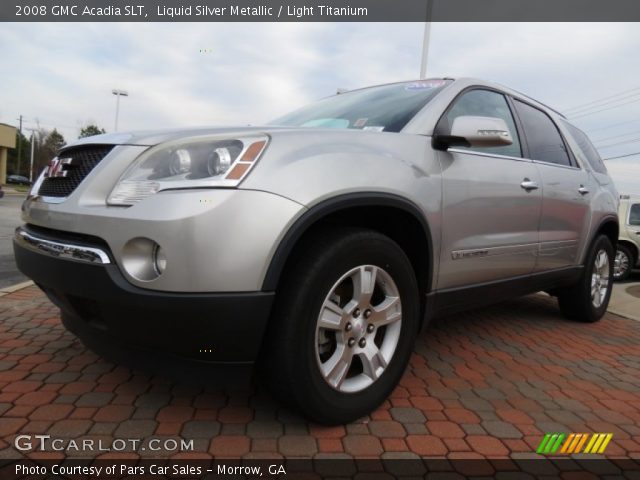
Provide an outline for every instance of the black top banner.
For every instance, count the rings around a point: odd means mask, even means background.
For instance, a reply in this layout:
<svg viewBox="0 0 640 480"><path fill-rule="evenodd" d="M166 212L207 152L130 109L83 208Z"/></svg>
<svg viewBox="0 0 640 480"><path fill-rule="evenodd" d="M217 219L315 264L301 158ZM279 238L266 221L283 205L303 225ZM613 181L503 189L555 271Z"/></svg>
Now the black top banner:
<svg viewBox="0 0 640 480"><path fill-rule="evenodd" d="M0 5L0 21L31 22L421 22L425 21L444 22L634 22L640 21L640 2L636 0L60 0L1 0Z"/></svg>

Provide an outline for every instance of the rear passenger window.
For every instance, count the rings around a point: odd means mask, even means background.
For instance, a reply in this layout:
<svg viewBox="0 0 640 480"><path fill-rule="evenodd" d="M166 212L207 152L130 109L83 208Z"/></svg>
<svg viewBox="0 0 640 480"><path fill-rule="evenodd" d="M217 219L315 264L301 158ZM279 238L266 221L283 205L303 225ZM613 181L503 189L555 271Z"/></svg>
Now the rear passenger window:
<svg viewBox="0 0 640 480"><path fill-rule="evenodd" d="M493 153L506 156L521 157L522 155L518 134L512 114L508 104L504 96L496 92L478 89L467 92L458 98L453 105L448 111L442 120L448 122L447 131L450 131L454 119L460 116L475 116L494 117L503 119L506 123L510 131L513 140L513 144L497 147L474 147L470 149L486 153Z"/></svg>
<svg viewBox="0 0 640 480"><path fill-rule="evenodd" d="M632 204L630 209L629 220L629 225L636 226L640 226L640 204Z"/></svg>
<svg viewBox="0 0 640 480"><path fill-rule="evenodd" d="M570 166L571 164L564 142L557 128L551 119L542 111L518 100L514 100L516 111L523 125L524 132L529 150L529 155L531 159L556 164Z"/></svg>
<svg viewBox="0 0 640 480"><path fill-rule="evenodd" d="M606 174L607 172L606 168L599 154L584 132L567 122L564 122L573 138L576 142L594 171L598 173Z"/></svg>

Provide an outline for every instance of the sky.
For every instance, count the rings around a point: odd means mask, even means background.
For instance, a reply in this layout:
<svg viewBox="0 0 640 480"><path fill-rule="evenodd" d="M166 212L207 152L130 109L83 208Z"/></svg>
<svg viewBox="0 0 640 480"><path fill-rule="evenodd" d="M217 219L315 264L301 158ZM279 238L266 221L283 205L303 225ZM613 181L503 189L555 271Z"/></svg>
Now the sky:
<svg viewBox="0 0 640 480"><path fill-rule="evenodd" d="M0 56L3 60L3 71L0 77L0 122L17 126L19 114L25 118L24 128L57 128L69 142L77 137L82 126L92 122L113 132L116 104L112 89L126 90L130 95L120 101L119 131L209 125L263 124L309 102L335 93L338 88L348 89L387 82L414 79L419 76L424 23L72 23L5 23L0 30ZM634 23L432 23L427 76L471 76L498 82L522 92L562 112L592 138L604 159L640 151L640 28ZM606 162L609 169L627 188L640 190L640 154ZM576 109L592 101L591 110Z"/></svg>

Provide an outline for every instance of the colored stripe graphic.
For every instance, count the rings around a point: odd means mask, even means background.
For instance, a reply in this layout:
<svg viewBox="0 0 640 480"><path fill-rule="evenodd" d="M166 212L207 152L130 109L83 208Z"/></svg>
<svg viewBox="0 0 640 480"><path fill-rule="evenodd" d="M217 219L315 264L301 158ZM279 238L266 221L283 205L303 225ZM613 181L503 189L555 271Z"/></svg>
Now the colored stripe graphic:
<svg viewBox="0 0 640 480"><path fill-rule="evenodd" d="M563 454L572 452L575 445L579 439L580 435L581 434L575 434L573 433L569 435L564 443L562 448L559 453Z"/></svg>
<svg viewBox="0 0 640 480"><path fill-rule="evenodd" d="M565 433L554 433L552 434L546 434L542 440L536 452L540 454L544 454L546 455L551 454L555 454L565 437Z"/></svg>
<svg viewBox="0 0 640 480"><path fill-rule="evenodd" d="M559 448L566 435L564 433L560 433L557 438L556 441L551 448L549 454L555 454L556 452Z"/></svg>
<svg viewBox="0 0 640 480"><path fill-rule="evenodd" d="M550 439L552 435L553 434L545 434L545 435L541 441L536 452L536 453L540 454L544 454L545 448Z"/></svg>
<svg viewBox="0 0 640 480"><path fill-rule="evenodd" d="M601 433L599 434L594 434L592 438L585 449L584 453L596 453L600 454L603 453L611 439L614 434L608 433Z"/></svg>
<svg viewBox="0 0 640 480"><path fill-rule="evenodd" d="M591 438L587 444L583 453L590 453L593 447L599 436L598 434L593 434L591 437Z"/></svg>
<svg viewBox="0 0 640 480"><path fill-rule="evenodd" d="M573 451L573 453L579 453L586 442L589 436L589 434L585 434L587 433L583 434L581 439Z"/></svg>
<svg viewBox="0 0 640 480"><path fill-rule="evenodd" d="M584 433L571 433L567 435L564 433L547 433L542 439L535 453L546 455L563 454L570 455L576 453L590 453L603 454L613 436L613 433L596 433L592 434Z"/></svg>
<svg viewBox="0 0 640 480"><path fill-rule="evenodd" d="M597 453L600 454L604 453L605 450L613 436L613 434L612 433L608 433L605 438L601 445L601 446Z"/></svg>

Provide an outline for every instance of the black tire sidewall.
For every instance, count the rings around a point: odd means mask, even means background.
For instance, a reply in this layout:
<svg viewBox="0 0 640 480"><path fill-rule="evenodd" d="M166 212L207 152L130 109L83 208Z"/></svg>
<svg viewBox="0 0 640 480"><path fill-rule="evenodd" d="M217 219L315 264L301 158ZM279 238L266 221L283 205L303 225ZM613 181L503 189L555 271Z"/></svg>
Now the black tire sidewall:
<svg viewBox="0 0 640 480"><path fill-rule="evenodd" d="M410 263L399 246L389 239L380 235L363 233L341 240L333 247L321 254L312 271L312 277L304 290L299 292L297 305L293 313L298 310L297 337L303 341L293 347L295 363L292 381L299 385L294 388L299 406L311 417L324 423L340 423L360 417L384 401L392 391L403 373L413 348L413 343L419 326L419 306L418 291L414 274ZM350 270L361 265L373 265L383 269L392 277L399 291L402 304L402 325L397 347L389 364L382 375L371 386L360 392L354 393L339 392L326 383L317 364L315 349L315 339L317 318L325 298L338 279ZM297 382L305 382L304 388Z"/></svg>

